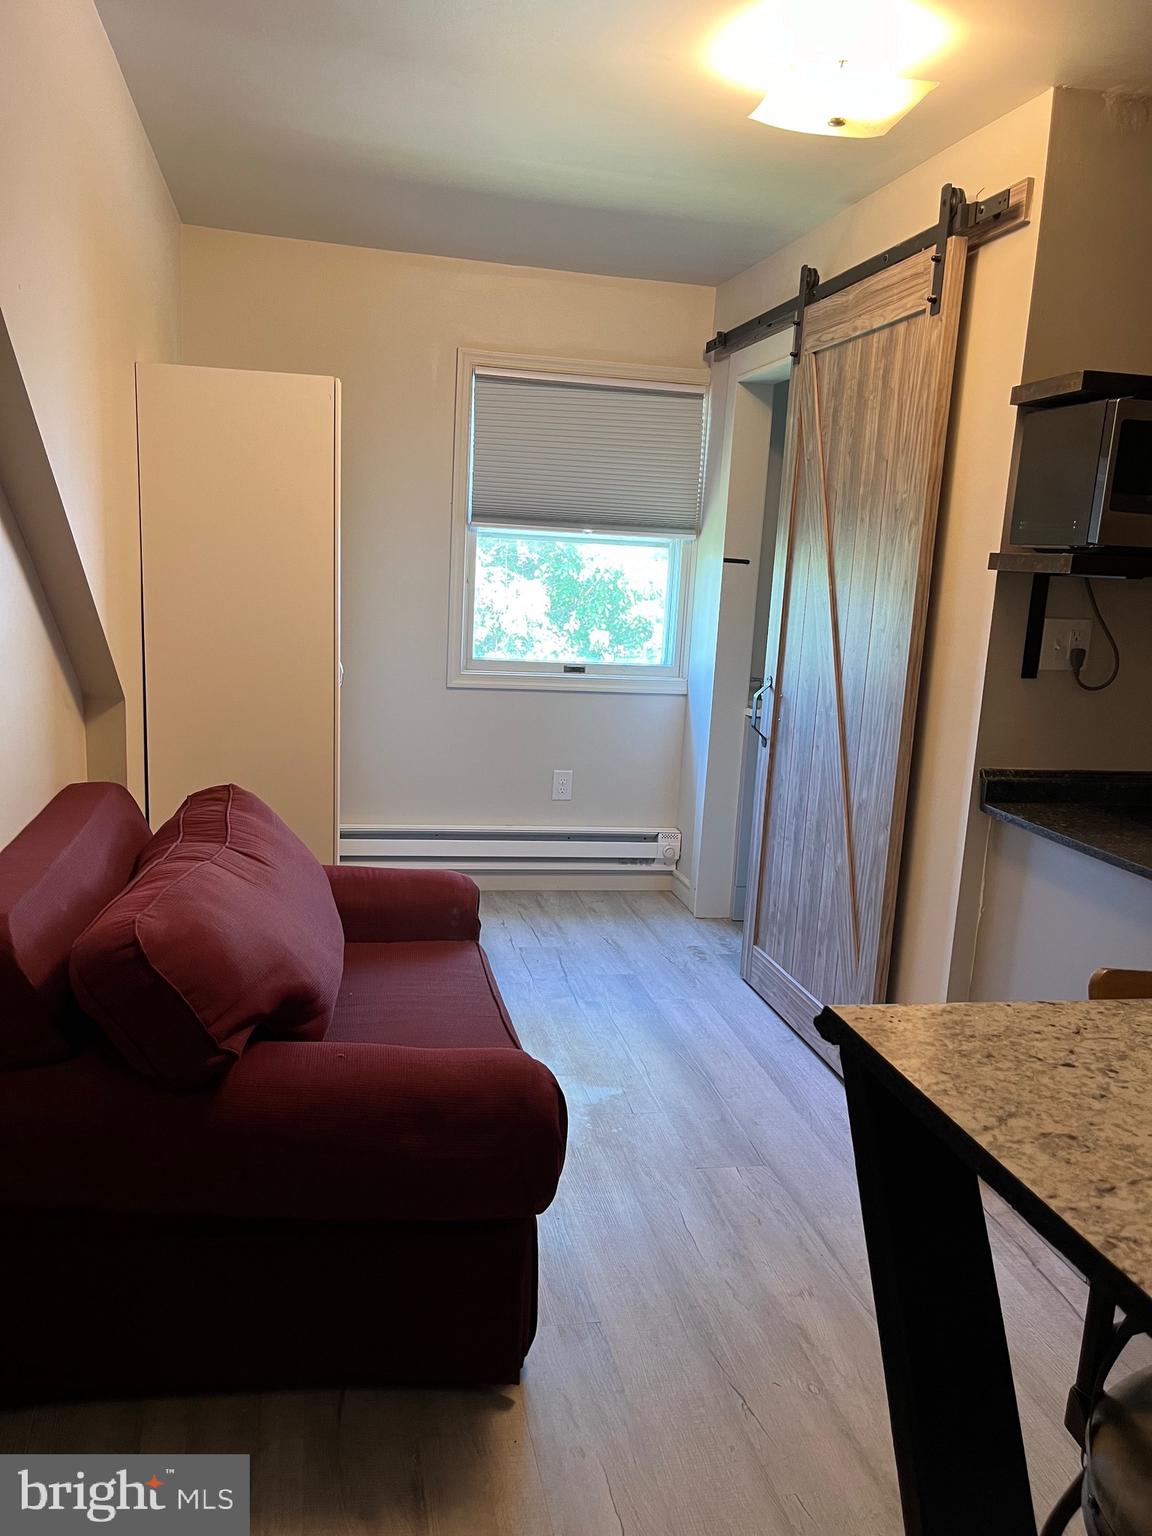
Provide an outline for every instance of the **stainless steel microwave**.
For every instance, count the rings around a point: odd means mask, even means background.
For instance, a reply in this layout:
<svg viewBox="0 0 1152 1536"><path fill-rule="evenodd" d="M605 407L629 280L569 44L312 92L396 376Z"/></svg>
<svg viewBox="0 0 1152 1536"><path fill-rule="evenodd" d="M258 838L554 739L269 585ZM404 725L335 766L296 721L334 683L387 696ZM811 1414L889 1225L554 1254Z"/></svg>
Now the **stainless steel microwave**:
<svg viewBox="0 0 1152 1536"><path fill-rule="evenodd" d="M1152 547L1152 399L1111 398L1021 409L1015 444L1010 491L1012 544L1041 549Z"/></svg>

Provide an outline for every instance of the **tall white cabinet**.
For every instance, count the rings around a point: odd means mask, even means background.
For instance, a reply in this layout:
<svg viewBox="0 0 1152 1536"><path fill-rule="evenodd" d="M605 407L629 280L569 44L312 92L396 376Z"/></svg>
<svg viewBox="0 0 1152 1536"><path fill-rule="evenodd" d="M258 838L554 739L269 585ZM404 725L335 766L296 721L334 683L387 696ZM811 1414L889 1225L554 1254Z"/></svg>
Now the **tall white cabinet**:
<svg viewBox="0 0 1152 1536"><path fill-rule="evenodd" d="M273 807L323 862L335 862L338 843L339 727L339 519L340 389L336 378L142 363L137 370L148 808L153 827L167 819L191 790L230 780L254 791Z"/></svg>

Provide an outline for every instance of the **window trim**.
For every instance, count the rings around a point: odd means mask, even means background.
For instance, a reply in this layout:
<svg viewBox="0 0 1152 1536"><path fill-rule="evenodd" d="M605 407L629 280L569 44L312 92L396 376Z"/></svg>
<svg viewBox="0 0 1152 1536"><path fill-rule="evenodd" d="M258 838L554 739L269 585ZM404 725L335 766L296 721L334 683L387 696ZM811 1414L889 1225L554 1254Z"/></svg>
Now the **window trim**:
<svg viewBox="0 0 1152 1536"><path fill-rule="evenodd" d="M447 687L596 693L684 694L687 690L688 645L698 538L680 538L676 612L676 661L672 669L590 664L583 674L565 674L556 663L505 662L475 662L471 660L472 592L476 537L468 522L468 495L471 453L471 396L473 372L478 369L502 370L513 374L685 386L703 388L707 414L710 372L707 368L689 369L524 355L459 348L456 375ZM570 529L540 529L539 533L553 532L558 537L579 537Z"/></svg>

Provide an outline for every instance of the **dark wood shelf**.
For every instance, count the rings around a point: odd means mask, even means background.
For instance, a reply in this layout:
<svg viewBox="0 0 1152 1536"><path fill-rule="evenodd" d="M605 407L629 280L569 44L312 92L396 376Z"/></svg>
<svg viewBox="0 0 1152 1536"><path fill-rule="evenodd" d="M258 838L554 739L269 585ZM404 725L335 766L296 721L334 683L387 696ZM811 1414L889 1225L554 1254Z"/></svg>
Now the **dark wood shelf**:
<svg viewBox="0 0 1152 1536"><path fill-rule="evenodd" d="M1019 549L994 551L989 555L988 569L1000 572L1012 572L1054 576L1058 575L1134 579L1152 577L1152 548L1145 550L1084 550L1046 551Z"/></svg>
<svg viewBox="0 0 1152 1536"><path fill-rule="evenodd" d="M1048 406L1115 397L1152 395L1152 376L1095 370L1081 370L1046 379L1016 385L1011 392L1011 403L1018 406Z"/></svg>

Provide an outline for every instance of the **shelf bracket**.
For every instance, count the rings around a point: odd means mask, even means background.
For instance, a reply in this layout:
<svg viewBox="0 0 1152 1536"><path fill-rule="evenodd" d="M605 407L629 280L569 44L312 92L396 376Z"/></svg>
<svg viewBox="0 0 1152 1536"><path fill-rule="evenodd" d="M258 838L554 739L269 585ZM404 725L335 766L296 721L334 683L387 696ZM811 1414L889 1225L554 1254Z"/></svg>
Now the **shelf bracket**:
<svg viewBox="0 0 1152 1536"><path fill-rule="evenodd" d="M1021 677L1025 679L1037 678L1041 658L1050 576L1045 572L1034 572L1032 578L1025 632L1021 672Z"/></svg>

